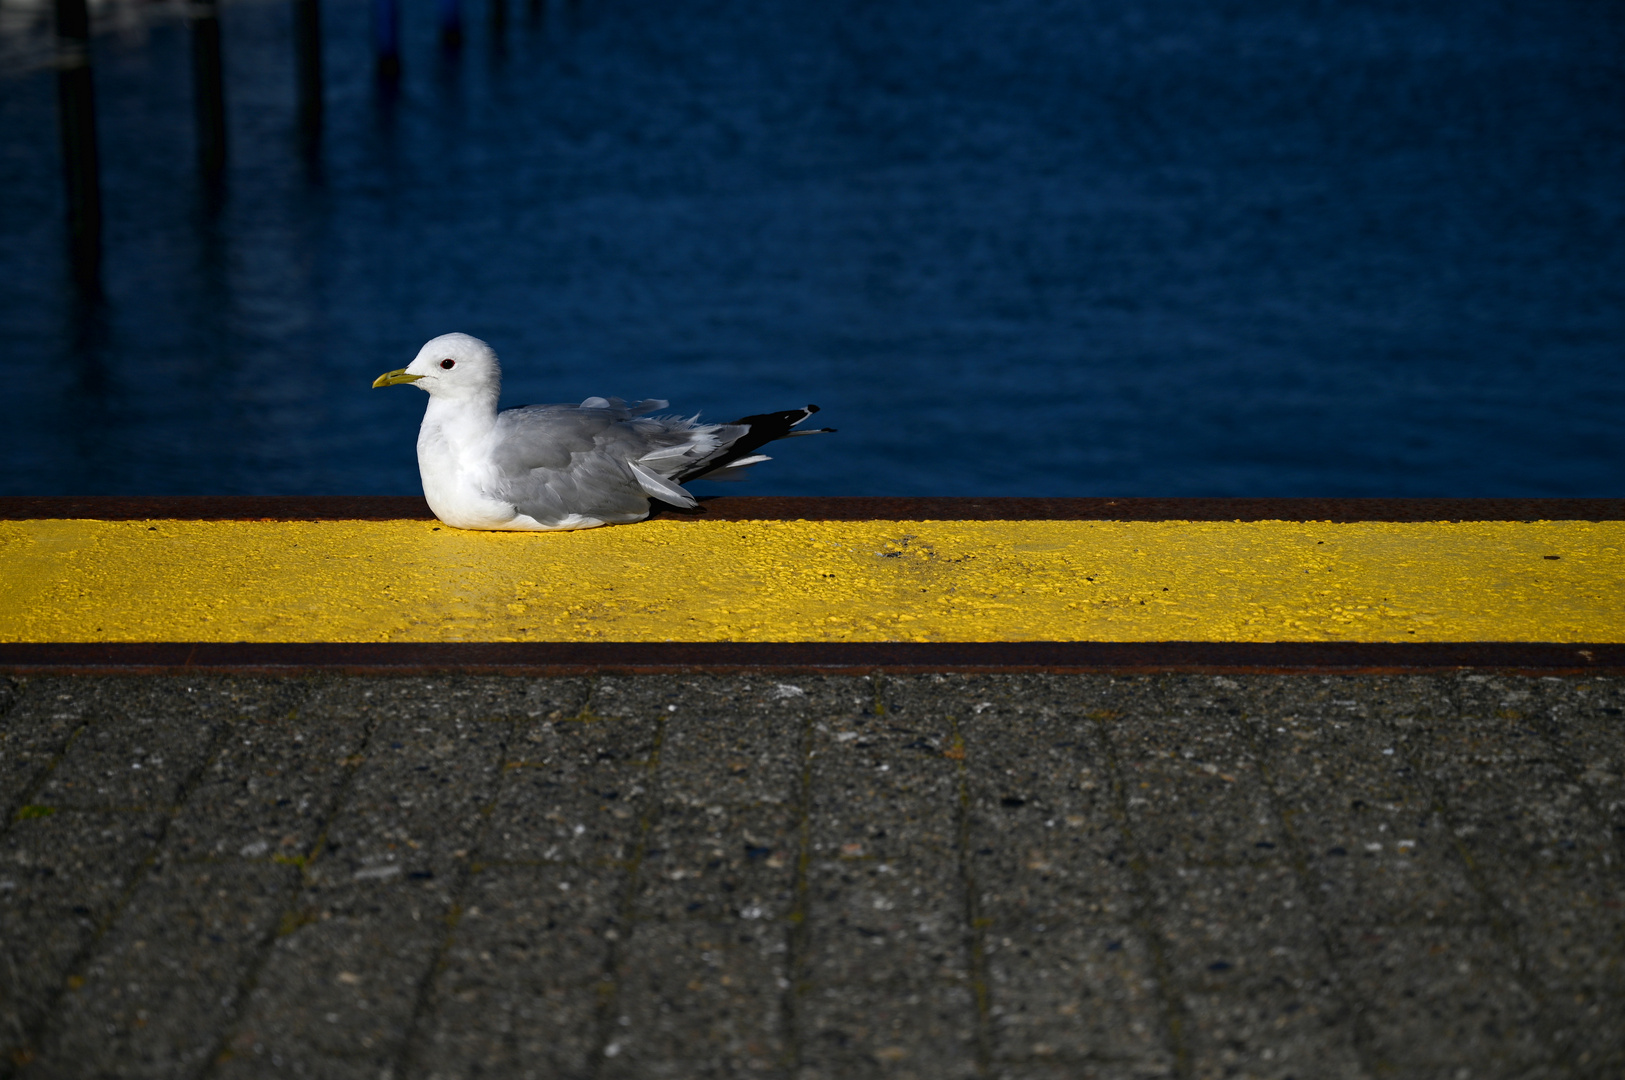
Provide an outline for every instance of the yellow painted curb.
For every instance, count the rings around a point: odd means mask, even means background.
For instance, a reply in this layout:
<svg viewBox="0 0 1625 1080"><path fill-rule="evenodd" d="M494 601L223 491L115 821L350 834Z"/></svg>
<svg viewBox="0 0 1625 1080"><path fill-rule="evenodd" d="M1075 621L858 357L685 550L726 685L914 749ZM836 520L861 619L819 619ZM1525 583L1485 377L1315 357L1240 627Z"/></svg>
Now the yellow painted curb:
<svg viewBox="0 0 1625 1080"><path fill-rule="evenodd" d="M422 521L261 522L37 520L0 522L0 642L850 641L1625 642L1625 522L1306 523L1300 522L922 521L664 521L580 532L541 534L464 532Z"/></svg>

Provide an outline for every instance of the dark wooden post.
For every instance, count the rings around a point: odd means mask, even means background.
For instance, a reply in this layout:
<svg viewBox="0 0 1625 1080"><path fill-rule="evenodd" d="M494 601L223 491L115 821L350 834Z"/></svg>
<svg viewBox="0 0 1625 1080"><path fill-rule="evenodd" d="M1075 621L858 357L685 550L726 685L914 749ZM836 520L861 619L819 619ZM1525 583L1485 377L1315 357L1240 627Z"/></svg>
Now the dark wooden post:
<svg viewBox="0 0 1625 1080"><path fill-rule="evenodd" d="M500 50L504 44L507 22L507 0L489 0L490 29L492 44L495 49Z"/></svg>
<svg viewBox="0 0 1625 1080"><path fill-rule="evenodd" d="M321 16L320 0L294 0L294 31L297 59L299 115L301 131L309 149L314 149L319 141L323 118L324 88L322 65Z"/></svg>
<svg viewBox="0 0 1625 1080"><path fill-rule="evenodd" d="M206 179L215 182L223 176L226 160L226 123L218 0L193 0L191 7L194 96L199 166Z"/></svg>
<svg viewBox="0 0 1625 1080"><path fill-rule="evenodd" d="M380 81L393 84L399 77L401 69L399 43L399 0L373 0L373 23L376 60L376 74Z"/></svg>
<svg viewBox="0 0 1625 1080"><path fill-rule="evenodd" d="M59 122L66 189L70 260L74 276L81 286L93 291L98 287L101 250L101 208L93 78L89 50L90 27L86 0L56 0L55 10L58 45L58 88Z"/></svg>
<svg viewBox="0 0 1625 1080"><path fill-rule="evenodd" d="M457 48L461 46L463 39L461 4L460 0L439 0L438 4L440 39L442 46L448 48Z"/></svg>

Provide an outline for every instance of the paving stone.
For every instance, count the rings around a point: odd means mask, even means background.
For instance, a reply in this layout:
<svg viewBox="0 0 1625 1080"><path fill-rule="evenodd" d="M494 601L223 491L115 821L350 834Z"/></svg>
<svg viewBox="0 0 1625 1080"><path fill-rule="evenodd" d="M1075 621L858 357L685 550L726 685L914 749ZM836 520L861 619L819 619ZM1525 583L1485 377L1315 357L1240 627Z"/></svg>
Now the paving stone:
<svg viewBox="0 0 1625 1080"><path fill-rule="evenodd" d="M76 679L43 680L6 722L18 728L47 716L57 724L79 720L86 724L32 797L36 804L92 809L165 808L175 804L187 779L205 763L216 736L240 718L284 713L307 692L302 682L270 679L188 678L129 678L96 680ZM50 747L50 733L42 732L44 745L36 745L36 753Z"/></svg>
<svg viewBox="0 0 1625 1080"><path fill-rule="evenodd" d="M698 717L716 721L768 721L774 718L812 714L821 716L863 712L874 704L874 688L870 679L819 675L731 677L697 674L641 677L605 676L594 687L591 708L596 713L620 716L661 714L674 717Z"/></svg>
<svg viewBox="0 0 1625 1080"><path fill-rule="evenodd" d="M443 1080L481 1075L542 1078L586 1076L600 1041L598 1014L601 986L608 986L611 940L619 935L624 876L616 869L547 864L534 866L487 867L474 875L466 895L466 905L432 987L431 1008L410 1048L408 1076Z"/></svg>
<svg viewBox="0 0 1625 1080"><path fill-rule="evenodd" d="M1484 918L1481 898L1474 888L1447 821L1435 809L1405 755L1397 754L1388 728L1374 720L1337 710L1329 717L1299 706L1289 716L1267 711L1258 717L1258 738L1269 760L1270 778L1298 852L1313 880L1322 919L1332 925L1403 925L1445 921L1476 923Z"/></svg>
<svg viewBox="0 0 1625 1080"><path fill-rule="evenodd" d="M799 798L802 782L806 717L828 718L856 714L865 680L802 679L785 683L767 683L753 699L740 702L725 694L718 678L703 679L683 679L678 685L685 696L666 724L661 756L661 788L663 801L688 806L737 806L782 804Z"/></svg>
<svg viewBox="0 0 1625 1080"><path fill-rule="evenodd" d="M135 687L122 695L119 682L80 695L85 700L64 702L64 712L78 712L88 721L32 798L37 804L85 809L158 809L173 806L181 797L183 785L205 764L218 735L242 716L262 715L300 697L302 688L274 682L215 680L192 682L172 680L135 681Z"/></svg>
<svg viewBox="0 0 1625 1080"><path fill-rule="evenodd" d="M453 715L389 717L378 724L343 808L328 827L322 848L306 872L313 888L403 877L445 888L466 861L483 820L481 810L495 797L506 745L515 729L507 722L467 719Z"/></svg>
<svg viewBox="0 0 1625 1080"><path fill-rule="evenodd" d="M959 762L944 754L955 747L953 719L930 697L912 698L919 680L883 680L864 714L814 721L806 945L794 1001L800 1076L970 1076L977 1071L978 1016L969 949L970 931L959 838Z"/></svg>
<svg viewBox="0 0 1625 1080"><path fill-rule="evenodd" d="M1503 680L1461 680L1461 716L1451 723L1417 721L1398 725L1407 749L1427 775L1493 905L1505 911L1543 1003L1551 1040L1574 1055L1584 1050L1610 1061L1625 1060L1625 962L1617 943L1625 942L1625 891L1611 830L1527 712L1532 690L1509 688Z"/></svg>
<svg viewBox="0 0 1625 1080"><path fill-rule="evenodd" d="M15 822L0 840L0 1061L27 1051L36 1025L75 971L75 959L116 912L126 890L162 834L165 818L156 814L108 814L63 811Z"/></svg>
<svg viewBox="0 0 1625 1080"><path fill-rule="evenodd" d="M1000 1062L995 1064L988 1075L998 1080L1153 1080L1173 1074L1154 1062L1141 1062L1076 1060L1040 1057L1020 1062Z"/></svg>
<svg viewBox="0 0 1625 1080"><path fill-rule="evenodd" d="M589 720L545 720L521 726L507 752L507 773L494 806L481 851L486 862L557 861L580 863L618 863L625 860L637 835L638 824L650 800L650 760L655 751L658 728L656 720L606 717Z"/></svg>
<svg viewBox="0 0 1625 1080"><path fill-rule="evenodd" d="M943 716L911 715L848 716L815 721L812 754L811 818L814 824L812 849L815 854L867 855L883 861L925 848L947 852L957 851L958 763L943 754L952 745L953 723Z"/></svg>
<svg viewBox="0 0 1625 1080"><path fill-rule="evenodd" d="M806 691L797 686L751 702L743 714L713 711L699 695L715 696L714 681L683 680L691 695L665 726L658 783L662 806L645 841L637 906L640 919L722 918L785 919L792 915L795 868L801 848L800 811L807 725L799 714L813 707ZM831 696L815 687L812 700ZM827 713L831 702L813 710Z"/></svg>
<svg viewBox="0 0 1625 1080"><path fill-rule="evenodd" d="M1608 823L1616 842L1617 857L1625 857L1625 679L1573 679L1544 678L1529 681L1533 699L1526 706L1553 746L1564 756L1570 773L1576 776Z"/></svg>
<svg viewBox="0 0 1625 1080"><path fill-rule="evenodd" d="M1179 994L1183 1016L1182 1033L1195 1075L1222 1075L1229 1072L1287 1076L1355 1077L1365 1074L1351 1028L1352 1008L1329 961L1318 927L1309 915L1292 868L1283 862L1232 867L1190 867L1170 877L1151 875L1158 897L1153 924L1160 938L1171 982Z"/></svg>
<svg viewBox="0 0 1625 1080"><path fill-rule="evenodd" d="M1453 1076L1465 1069L1470 1077L1521 1077L1535 1075L1550 1061L1549 1049L1540 1037L1538 1007L1513 974L1504 946L1488 927L1424 926L1340 929L1345 973L1363 1010L1377 1073L1404 1076Z"/></svg>
<svg viewBox="0 0 1625 1080"><path fill-rule="evenodd" d="M1180 677L1124 690L1102 729L1116 757L1131 838L1145 861L1152 921L1182 1016L1180 1035L1194 1075L1248 1072L1257 1075L1297 1075L1312 1066L1318 1076L1358 1076L1364 1072L1347 1017L1353 1014L1331 971L1325 941L1285 842L1285 832L1253 747L1246 688L1231 677Z"/></svg>
<svg viewBox="0 0 1625 1080"><path fill-rule="evenodd" d="M29 1075L70 1078L83 1076L156 1077L195 1075L210 1061L232 1015L244 975L277 922L298 875L294 867L260 863L215 863L161 866L146 877L84 971L84 982L66 995Z"/></svg>
<svg viewBox="0 0 1625 1080"><path fill-rule="evenodd" d="M164 717L168 718L253 715L265 712L284 712L307 693L310 685L302 679L199 676L49 677L26 680L26 693L18 702L17 709L67 714L85 720L112 718Z"/></svg>
<svg viewBox="0 0 1625 1080"><path fill-rule="evenodd" d="M921 851L917 860L815 859L809 873L808 958L795 1005L802 1075L958 1077L976 1075L976 993L969 965L964 885L953 851Z"/></svg>
<svg viewBox="0 0 1625 1080"><path fill-rule="evenodd" d="M494 798L512 722L474 718L524 695L485 693L476 682L461 699L444 709L374 706L390 713L377 725L350 795L328 829L325 842L305 870L305 886L285 920L288 930L271 951L229 1044L232 1056L225 1073L289 1070L314 1075L376 1074L402 1056L418 1004L419 992L447 938L455 891L484 822L481 810Z"/></svg>
<svg viewBox="0 0 1625 1080"><path fill-rule="evenodd" d="M660 801L639 867L633 934L621 951L603 1071L606 1077L780 1075L790 1053L787 1009L789 921L795 913L794 881L802 838L798 822L807 712L850 711L839 689L768 683L754 694L723 702L728 684L715 679L684 679L672 689L682 694L664 729L658 783Z"/></svg>
<svg viewBox="0 0 1625 1080"><path fill-rule="evenodd" d="M1171 1075L1175 1060L1166 1043L1166 1028L1150 958L1136 926L1067 921L1003 929L991 915L986 947L998 1069L1023 1061L1047 1067L1062 1063L1079 1068L1113 1061L1134 1061L1139 1076Z"/></svg>
<svg viewBox="0 0 1625 1080"><path fill-rule="evenodd" d="M1606 817L1598 814L1581 781L1526 707L1516 708L1463 700L1461 716L1452 723L1406 729L1407 740L1451 814L1463 846L1489 870L1505 873L1517 861L1536 876L1559 870L1596 879L1595 892L1616 891L1625 881ZM1514 908L1544 909L1544 898L1533 897L1527 906L1514 899Z"/></svg>
<svg viewBox="0 0 1625 1080"><path fill-rule="evenodd" d="M867 682L868 701L863 702L862 713L912 719L933 724L962 718L975 712L983 697L1000 697L1008 693L1007 684L1000 676L928 674L898 675L876 672Z"/></svg>
<svg viewBox="0 0 1625 1080"><path fill-rule="evenodd" d="M743 917L775 921L790 918L795 907L794 882L800 839L791 807L681 807L666 809L648 835L640 867L636 912L639 919L671 920Z"/></svg>
<svg viewBox="0 0 1625 1080"><path fill-rule="evenodd" d="M1128 865L1131 855L1113 814L1109 763L1100 749L1097 723L1085 711L1053 699L1046 688L1027 685L1007 699L993 686L980 686L972 696L992 699L979 702L980 711L961 722L969 817L968 844L985 914L1001 929L1067 920L1119 925L1133 920L1137 902Z"/></svg>
<svg viewBox="0 0 1625 1080"><path fill-rule="evenodd" d="M197 1076L224 1039L216 1074L395 1077L715 1075L1070 1078L1171 1076L1597 1077L1623 1075L1620 897L1618 681L1463 675L1455 676L608 676L601 678L41 679L0 687L1 780L39 786L0 838L0 1072L34 1056L26 1074ZM85 812L35 797L52 785L93 807L152 805L153 813ZM88 726L50 777L40 775L82 722ZM300 849L327 837L305 867L280 848Z"/></svg>
<svg viewBox="0 0 1625 1080"><path fill-rule="evenodd" d="M970 800L969 847L985 933L997 1056L1001 1059L1060 1060L1082 1066L1104 1059L1134 1059L1153 1075L1173 1068L1156 980L1143 938L1133 923L1140 907L1129 865L1130 852L1112 816L1110 771L1098 746L1097 722L1087 717L1103 703L1070 701L1046 680L1029 677L965 687L975 711L961 724Z"/></svg>
<svg viewBox="0 0 1625 1080"><path fill-rule="evenodd" d="M285 923L227 1040L224 1059L214 1073L224 1077L271 1075L377 1077L394 1066L404 1049L423 981L448 930L444 896L420 882L399 879L321 891L319 906L308 907Z"/></svg>
<svg viewBox="0 0 1625 1080"><path fill-rule="evenodd" d="M726 920L677 920L640 924L615 973L619 986L601 1075L636 1080L646 1077L698 1077L781 1074L789 1051L784 996L788 987L785 932L782 923L747 911L740 917Z"/></svg>
<svg viewBox="0 0 1625 1080"><path fill-rule="evenodd" d="M87 724L33 798L37 804L95 810L166 809L177 803L184 782L204 765L223 721L201 717L163 718L144 717L118 721L100 720Z"/></svg>
<svg viewBox="0 0 1625 1080"><path fill-rule="evenodd" d="M316 684L307 707L314 714L358 713L367 714L379 712L398 720L442 721L517 720L545 718L554 712L572 716L586 699L589 681L581 678L527 679L501 677L446 676L442 677L334 678Z"/></svg>
<svg viewBox="0 0 1625 1080"><path fill-rule="evenodd" d="M1173 676L1165 681L1122 692L1104 725L1121 774L1127 808L1136 840L1148 858L1227 864L1276 860L1283 839L1281 825L1259 771L1234 680Z"/></svg>
<svg viewBox="0 0 1625 1080"><path fill-rule="evenodd" d="M524 719L557 719L578 714L584 708L595 680L585 677L552 677L525 680L523 708Z"/></svg>
<svg viewBox="0 0 1625 1080"><path fill-rule="evenodd" d="M38 787L52 764L84 722L83 710L75 708L73 688L63 680L34 679L24 688L7 680L0 680L6 691L6 699L0 706L0 793L0 812L8 822Z"/></svg>
<svg viewBox="0 0 1625 1080"><path fill-rule="evenodd" d="M1188 983L1226 985L1238 978L1323 971L1327 966L1318 926L1307 916L1304 900L1292 867L1283 861L1234 867L1194 866L1152 876L1153 913L1168 951L1167 961L1175 976Z"/></svg>
<svg viewBox="0 0 1625 1080"><path fill-rule="evenodd" d="M308 853L332 813L335 801L348 779L372 724L369 716L349 711L316 709L256 717L240 722L210 763L171 826L165 852L171 858L298 857Z"/></svg>
<svg viewBox="0 0 1625 1080"><path fill-rule="evenodd" d="M883 705L895 716L923 714L962 721L982 715L991 709L1007 715L1055 715L1058 709L1066 715L1085 718L1103 708L1109 708L1127 688L1145 687L1150 681L1144 676L1093 676L1086 679L1042 674L929 674L901 676L884 674L873 681Z"/></svg>

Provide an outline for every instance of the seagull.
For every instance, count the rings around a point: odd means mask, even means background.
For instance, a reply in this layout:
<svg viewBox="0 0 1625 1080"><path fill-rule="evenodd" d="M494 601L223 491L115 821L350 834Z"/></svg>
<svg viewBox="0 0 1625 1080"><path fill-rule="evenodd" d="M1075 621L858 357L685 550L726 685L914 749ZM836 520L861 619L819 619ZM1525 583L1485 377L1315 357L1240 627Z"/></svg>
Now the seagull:
<svg viewBox="0 0 1625 1080"><path fill-rule="evenodd" d="M435 516L450 527L474 530L570 530L641 521L650 514L650 498L681 508L694 508L698 502L681 484L694 479L741 480L749 466L771 459L755 451L770 441L793 436L827 433L835 429L795 431L795 427L820 410L816 406L745 417L730 424L711 424L671 415L647 415L669 407L666 400L650 399L629 404L618 398L590 397L578 404L545 404L498 410L502 371L495 351L486 342L459 332L430 339L409 366L379 375L373 388L412 383L430 395L416 446L424 495Z"/></svg>

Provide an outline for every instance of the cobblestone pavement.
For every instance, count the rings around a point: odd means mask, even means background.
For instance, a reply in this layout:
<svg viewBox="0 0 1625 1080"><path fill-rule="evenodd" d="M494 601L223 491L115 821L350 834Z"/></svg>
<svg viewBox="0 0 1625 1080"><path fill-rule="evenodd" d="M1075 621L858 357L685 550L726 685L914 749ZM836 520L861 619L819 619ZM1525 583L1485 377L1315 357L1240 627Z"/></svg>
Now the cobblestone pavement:
<svg viewBox="0 0 1625 1080"><path fill-rule="evenodd" d="M1459 675L1416 677L1209 676L400 678L0 680L0 789L8 802L0 848L0 1071L25 1077L919 1077L1615 1077L1625 1074L1625 879L1625 681Z"/></svg>

